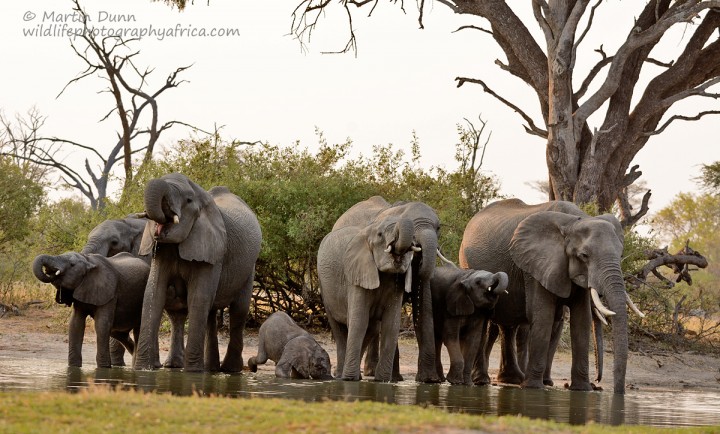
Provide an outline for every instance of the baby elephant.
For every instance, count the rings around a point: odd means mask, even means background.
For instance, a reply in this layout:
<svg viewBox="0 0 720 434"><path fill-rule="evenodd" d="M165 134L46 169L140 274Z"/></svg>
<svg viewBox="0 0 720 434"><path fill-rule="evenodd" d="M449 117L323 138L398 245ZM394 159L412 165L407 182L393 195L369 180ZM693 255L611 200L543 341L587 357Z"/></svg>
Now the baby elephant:
<svg viewBox="0 0 720 434"><path fill-rule="evenodd" d="M38 255L33 262L33 272L40 281L52 284L56 289L56 302L73 307L69 325L69 347L68 362L69 366L82 366L82 346L87 315L94 319L97 342L96 362L98 367L111 367L110 344L110 336L121 342L133 355L135 345L128 335L132 329L136 343L139 331L144 291L150 268L146 262L128 253L121 253L109 258L96 254L83 254L75 252L69 252L57 256L45 255Z"/></svg>
<svg viewBox="0 0 720 434"><path fill-rule="evenodd" d="M296 324L291 317L284 312L274 312L261 326L259 330L258 355L248 360L248 364L252 372L257 372L257 365L266 363L269 358L276 363L275 375L279 378L295 378L332 379L329 354L319 345L311 335Z"/></svg>
<svg viewBox="0 0 720 434"><path fill-rule="evenodd" d="M491 273L486 271L448 267L437 267L431 280L437 373L440 378L444 379L441 357L441 349L443 342L447 348L451 362L450 369L446 378L451 384L472 384L471 375L474 359L481 349L489 316L497 301L499 294L504 293L508 285L508 276L505 272Z"/></svg>

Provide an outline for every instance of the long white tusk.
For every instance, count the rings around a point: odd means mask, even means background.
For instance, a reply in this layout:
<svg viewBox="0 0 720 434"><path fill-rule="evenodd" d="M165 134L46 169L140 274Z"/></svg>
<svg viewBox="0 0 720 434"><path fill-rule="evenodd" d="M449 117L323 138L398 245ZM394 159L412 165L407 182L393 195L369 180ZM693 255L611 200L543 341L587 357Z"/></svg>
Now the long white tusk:
<svg viewBox="0 0 720 434"><path fill-rule="evenodd" d="M608 323L605 317L597 308L593 306L593 311L595 315L599 320L601 322L605 325L608 325Z"/></svg>
<svg viewBox="0 0 720 434"><path fill-rule="evenodd" d="M415 252L421 252L422 250L422 248L417 246L411 246L412 251Z"/></svg>
<svg viewBox="0 0 720 434"><path fill-rule="evenodd" d="M646 315L642 312L639 310L630 297L626 292L626 302L630 309L641 318L644 318Z"/></svg>
<svg viewBox="0 0 720 434"><path fill-rule="evenodd" d="M62 272L62 270L57 270L55 274L57 276L59 276Z"/></svg>
<svg viewBox="0 0 720 434"><path fill-rule="evenodd" d="M617 314L605 307L600 299L599 295L596 289L595 288L591 288L591 296L596 308L600 311L599 312L606 316L611 316Z"/></svg>
<svg viewBox="0 0 720 434"><path fill-rule="evenodd" d="M443 256L439 249L437 249L437 254L441 261L456 268L458 268L456 264L449 260L445 257Z"/></svg>
<svg viewBox="0 0 720 434"><path fill-rule="evenodd" d="M386 253L390 253L392 250L392 246L390 245L388 245L384 251Z"/></svg>
<svg viewBox="0 0 720 434"><path fill-rule="evenodd" d="M173 216L173 221L175 224L179 224L180 221L178 216L176 215Z"/></svg>
<svg viewBox="0 0 720 434"><path fill-rule="evenodd" d="M412 289L412 264L413 254L411 251L410 256L410 265L406 271L405 280L405 291L406 293L410 293Z"/></svg>

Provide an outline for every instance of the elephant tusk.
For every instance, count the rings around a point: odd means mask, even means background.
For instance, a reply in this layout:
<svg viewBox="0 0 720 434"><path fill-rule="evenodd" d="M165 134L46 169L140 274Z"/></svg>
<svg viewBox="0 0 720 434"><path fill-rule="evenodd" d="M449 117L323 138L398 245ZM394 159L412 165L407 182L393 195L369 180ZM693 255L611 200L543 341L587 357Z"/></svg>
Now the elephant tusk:
<svg viewBox="0 0 720 434"><path fill-rule="evenodd" d="M421 252L422 250L422 248L417 246L411 246L412 251L415 252Z"/></svg>
<svg viewBox="0 0 720 434"><path fill-rule="evenodd" d="M180 222L179 216L175 215L173 217L173 223L175 224L179 224Z"/></svg>
<svg viewBox="0 0 720 434"><path fill-rule="evenodd" d="M392 250L392 245L389 244L384 251L386 253L390 253Z"/></svg>
<svg viewBox="0 0 720 434"><path fill-rule="evenodd" d="M630 297L626 292L626 302L630 309L641 318L643 318L646 316L643 312L639 310Z"/></svg>
<svg viewBox="0 0 720 434"><path fill-rule="evenodd" d="M449 260L445 257L443 256L439 249L437 249L437 254L441 261L456 268L458 268L456 264Z"/></svg>
<svg viewBox="0 0 720 434"><path fill-rule="evenodd" d="M598 319L601 322L605 325L608 325L608 323L605 317L597 308L593 306L593 311L595 315Z"/></svg>
<svg viewBox="0 0 720 434"><path fill-rule="evenodd" d="M62 272L62 270L58 269L55 274L57 276L59 276Z"/></svg>
<svg viewBox="0 0 720 434"><path fill-rule="evenodd" d="M412 258L413 254L411 251L410 258L410 264L405 274L405 291L406 293L410 293L412 289Z"/></svg>
<svg viewBox="0 0 720 434"><path fill-rule="evenodd" d="M591 293L592 299L595 305L599 312L606 316L611 316L617 314L605 307L600 299L599 295L596 289L595 288L591 288Z"/></svg>

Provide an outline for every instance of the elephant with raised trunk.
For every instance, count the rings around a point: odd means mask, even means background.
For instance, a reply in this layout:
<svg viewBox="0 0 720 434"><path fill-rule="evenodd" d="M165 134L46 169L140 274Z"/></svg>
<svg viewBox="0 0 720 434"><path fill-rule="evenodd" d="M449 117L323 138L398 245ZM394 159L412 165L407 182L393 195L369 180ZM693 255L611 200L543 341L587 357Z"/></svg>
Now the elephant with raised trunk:
<svg viewBox="0 0 720 434"><path fill-rule="evenodd" d="M492 273L482 270L466 269L446 266L436 268L431 281L431 286L433 305L435 348L435 356L438 376L453 384L472 385L471 372L475 359L482 350L482 343L489 317L501 294L505 293L508 285L508 276L505 272ZM446 347L450 358L450 366L447 376L444 375L441 359L441 350L443 343Z"/></svg>
<svg viewBox="0 0 720 434"><path fill-rule="evenodd" d="M147 219L132 215L122 219L111 219L103 221L90 231L87 242L80 252L84 254L94 253L110 257L122 252L127 252L139 257L150 265L150 255L139 256L139 252L142 238ZM184 328L187 312L183 302L172 297L167 297L165 309L170 319L171 327L171 339L170 350L163 366L173 368L182 368L184 356ZM113 366L124 366L124 346L113 338L110 344L112 362ZM176 294L175 288L170 288L169 293Z"/></svg>
<svg viewBox="0 0 720 434"><path fill-rule="evenodd" d="M572 348L571 390L593 390L589 379L588 358L592 317L591 295L597 308L606 316L612 316L614 364L614 392L624 393L628 352L627 317L626 304L628 300L620 264L623 248L624 234L617 219L609 214L596 217L589 217L571 202L555 201L530 206L516 198L492 203L474 216L466 227L460 250L460 265L465 268L480 268L494 272L503 271L510 277L509 294L498 301L492 319L502 329L505 339L511 339L518 326L528 325L528 365L525 373L519 368L511 340L502 346L504 364L498 377L520 380L525 387L542 388L549 356L552 352L551 337L565 304L570 308L570 332ZM487 362L478 356L472 377L487 376ZM609 305L609 309L603 306L602 299Z"/></svg>
<svg viewBox="0 0 720 434"><path fill-rule="evenodd" d="M411 264L414 252L419 249L413 243L414 224L410 219L392 216L361 226L348 226L334 230L322 240L318 253L318 272L321 294L337 349L336 377L353 381L360 380L360 359L369 339L379 334L380 338L379 358L374 377L376 381L396 381L399 375L396 359L403 293L410 290L412 274Z"/></svg>
<svg viewBox="0 0 720 434"><path fill-rule="evenodd" d="M58 256L38 255L33 262L33 272L40 281L52 284L56 289L56 302L73 307L69 323L68 338L69 345L68 362L69 366L82 366L82 347L87 315L94 319L97 343L96 362L98 367L110 368L112 364L110 352L110 340L111 336L126 346L129 352L133 354L135 347L128 334L132 331L137 342L140 326L143 295L150 267L142 260L128 253L121 253L110 258L95 254L82 254L75 252L69 252Z"/></svg>
<svg viewBox="0 0 720 434"><path fill-rule="evenodd" d="M265 364L269 359L276 363L275 375L280 378L294 378L327 380L332 379L330 358L328 354L307 331L303 329L287 314L279 311L272 314L262 324L258 333L258 354L247 361L252 372L257 372L257 364Z"/></svg>
<svg viewBox="0 0 720 434"><path fill-rule="evenodd" d="M238 372L242 370L243 333L251 299L255 268L261 245L261 229L255 214L245 202L224 187L216 187L206 191L182 174L174 173L149 181L146 187L144 199L148 222L145 227L140 251L141 255L152 254L151 270L144 296L141 329L135 365L136 369L152 369L152 355L156 352L162 311L168 298L168 289L175 288L176 293L171 296L184 303L188 311L187 343L185 348L184 369L188 371L211 371ZM220 364L215 316L216 310L228 306L230 338L224 360Z"/></svg>
<svg viewBox="0 0 720 434"><path fill-rule="evenodd" d="M438 244L440 221L435 211L423 202L398 202L392 205L380 196L373 196L367 200L357 203L342 215L334 225L333 230L348 226L365 225L393 216L413 221L413 235L415 243L421 250L414 257L412 267L412 279L409 295L412 303L413 321L419 348L418 367L416 381L433 383L441 381L435 369L435 354L432 298L430 288L430 283L439 253ZM373 337L368 346L365 365L365 375L372 375L378 359L378 350L377 337Z"/></svg>

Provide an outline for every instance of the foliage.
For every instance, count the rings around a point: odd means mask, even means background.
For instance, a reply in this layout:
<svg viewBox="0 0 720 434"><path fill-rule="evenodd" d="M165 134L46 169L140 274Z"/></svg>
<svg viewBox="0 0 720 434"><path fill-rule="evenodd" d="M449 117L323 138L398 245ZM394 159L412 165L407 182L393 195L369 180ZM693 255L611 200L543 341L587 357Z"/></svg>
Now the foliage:
<svg viewBox="0 0 720 434"><path fill-rule="evenodd" d="M633 299L648 316L637 324L637 331L663 338L670 336L677 342L689 337L696 341L715 342L720 335L718 321L720 313L720 263L720 216L720 197L709 194L680 193L673 201L654 216L653 224L656 234L653 238L643 237L636 234L626 238L626 261L631 265L626 269L636 271L643 266L646 251L651 249L660 242L667 243L669 252L674 254L682 250L686 243L694 250L705 256L709 264L706 269L692 270L692 286L682 281L671 287L655 278L632 293ZM676 276L667 267L662 272L669 280L674 281ZM628 254L628 243L631 247Z"/></svg>
<svg viewBox="0 0 720 434"><path fill-rule="evenodd" d="M698 178L699 184L707 190L716 194L720 194L720 161L717 161L710 164L703 164L701 170L701 174Z"/></svg>
<svg viewBox="0 0 720 434"><path fill-rule="evenodd" d="M43 185L27 176L23 165L18 165L8 157L0 156L0 250L2 245L8 241L21 239L28 234L29 230L28 220L39 206L44 197Z"/></svg>

